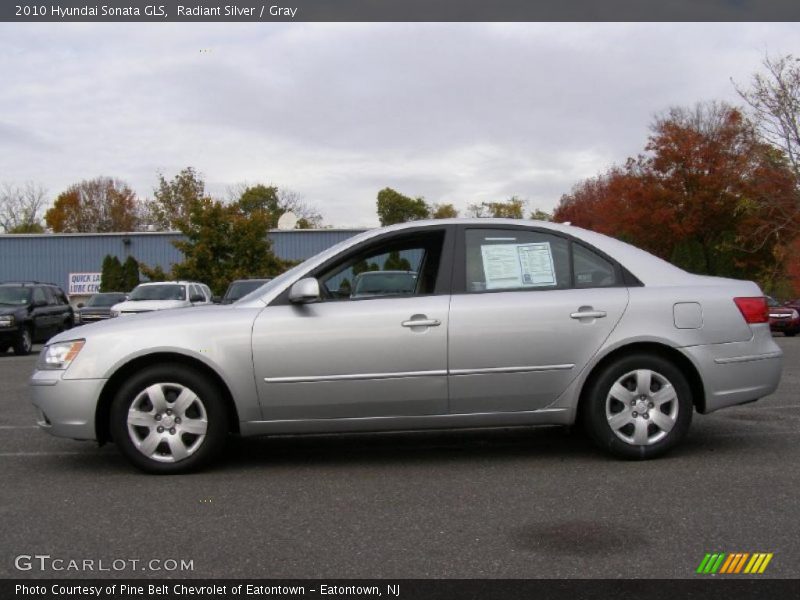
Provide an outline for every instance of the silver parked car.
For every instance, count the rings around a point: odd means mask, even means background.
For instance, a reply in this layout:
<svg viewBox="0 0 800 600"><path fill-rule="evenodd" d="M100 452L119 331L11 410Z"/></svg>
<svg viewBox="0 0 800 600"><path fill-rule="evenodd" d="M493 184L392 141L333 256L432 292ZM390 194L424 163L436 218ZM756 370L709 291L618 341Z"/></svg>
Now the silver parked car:
<svg viewBox="0 0 800 600"><path fill-rule="evenodd" d="M661 455L684 438L695 410L701 414L756 400L777 389L783 356L770 335L765 297L753 282L692 275L624 242L571 226L531 221L471 219L415 222L362 233L302 263L232 305L153 312L86 326L54 336L43 350L30 382L40 427L57 436L115 442L131 463L148 472L171 473L195 469L218 455L229 432L248 435L583 423L599 446L621 457L640 459ZM400 257L416 275L414 292L351 296L356 275L368 269L389 269Z"/></svg>

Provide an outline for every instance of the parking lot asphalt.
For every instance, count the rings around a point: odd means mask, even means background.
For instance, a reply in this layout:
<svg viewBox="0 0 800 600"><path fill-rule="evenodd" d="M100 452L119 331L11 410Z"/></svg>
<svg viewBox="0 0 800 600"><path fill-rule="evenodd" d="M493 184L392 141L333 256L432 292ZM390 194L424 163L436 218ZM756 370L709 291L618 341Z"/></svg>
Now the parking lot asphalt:
<svg viewBox="0 0 800 600"><path fill-rule="evenodd" d="M161 477L141 474L128 465L114 447L54 438L35 429L26 382L37 358L0 355L0 508L2 523L0 577L67 577L440 578L504 578L581 577L690 578L707 552L769 552L775 555L762 577L800 576L800 339L775 337L785 353L785 368L779 392L758 402L695 418L688 439L667 457L649 462L620 462L597 451L582 435L556 427L327 436L291 436L231 440L224 459L209 471L185 476ZM94 560L94 571L16 570L15 556L39 554L68 561ZM141 565L151 560L192 561L192 571L149 570ZM142 561L127 564L118 572L111 567L113 561Z"/></svg>

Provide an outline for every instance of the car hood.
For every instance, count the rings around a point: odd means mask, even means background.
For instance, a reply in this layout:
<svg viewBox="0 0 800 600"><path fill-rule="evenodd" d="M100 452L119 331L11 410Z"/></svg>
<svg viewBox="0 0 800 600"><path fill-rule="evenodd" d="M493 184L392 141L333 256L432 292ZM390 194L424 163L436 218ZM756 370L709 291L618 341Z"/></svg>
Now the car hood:
<svg viewBox="0 0 800 600"><path fill-rule="evenodd" d="M794 311L794 309L787 307L769 307L769 312L772 316L772 314L791 315Z"/></svg>
<svg viewBox="0 0 800 600"><path fill-rule="evenodd" d="M8 305L4 305L0 304L0 315L4 315L15 314L22 309L24 309L24 306Z"/></svg>
<svg viewBox="0 0 800 600"><path fill-rule="evenodd" d="M205 305L196 307L191 306L169 310L158 310L109 319L83 325L78 329L68 330L53 337L48 343L71 340L77 337L84 338L92 337L121 336L146 331L156 331L163 332L167 335L170 328L179 329L189 327L196 330L201 329L204 323L213 323L221 318L228 318L227 313L239 310L233 305L226 306L214 305Z"/></svg>
<svg viewBox="0 0 800 600"><path fill-rule="evenodd" d="M105 306L103 307L81 307L75 311L81 314L109 314L111 307L109 306Z"/></svg>
<svg viewBox="0 0 800 600"><path fill-rule="evenodd" d="M189 301L179 300L147 300L143 301L127 301L114 305L111 309L117 311L144 312L178 308L190 306Z"/></svg>

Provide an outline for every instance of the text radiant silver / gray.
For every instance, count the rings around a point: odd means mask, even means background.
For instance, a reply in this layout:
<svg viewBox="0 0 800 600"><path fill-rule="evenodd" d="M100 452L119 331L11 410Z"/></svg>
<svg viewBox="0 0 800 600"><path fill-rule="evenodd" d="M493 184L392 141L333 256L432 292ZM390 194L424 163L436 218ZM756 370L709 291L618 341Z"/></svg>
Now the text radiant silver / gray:
<svg viewBox="0 0 800 600"><path fill-rule="evenodd" d="M243 435L574 423L580 419L599 446L621 457L650 458L664 453L686 435L694 410L702 414L761 398L777 389L783 356L771 337L762 291L752 282L692 275L631 246L599 234L564 225L525 221L475 219L417 222L366 232L311 258L232 305L168 310L84 326L55 336L43 350L30 384L41 427L57 436L114 442L137 467L153 472L178 472L197 468L217 455L230 431ZM356 275L371 270L368 294L351 293Z"/></svg>

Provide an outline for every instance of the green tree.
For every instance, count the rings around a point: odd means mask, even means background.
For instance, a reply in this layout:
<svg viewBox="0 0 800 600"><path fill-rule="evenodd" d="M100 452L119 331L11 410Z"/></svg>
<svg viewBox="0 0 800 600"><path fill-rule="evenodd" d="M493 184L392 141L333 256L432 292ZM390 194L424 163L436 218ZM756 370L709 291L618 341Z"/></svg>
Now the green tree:
<svg viewBox="0 0 800 600"><path fill-rule="evenodd" d="M110 255L106 255L103 261L101 271L101 284L99 290L101 292L117 292L128 291L124 286L123 267L118 257Z"/></svg>
<svg viewBox="0 0 800 600"><path fill-rule="evenodd" d="M249 186L242 184L228 193L238 203L244 212L257 209L266 211L269 215L270 229L277 228L278 221L283 214L290 211L298 217L297 228L304 229L320 228L322 221L322 217L314 208L303 202L299 195L289 190L279 188L275 186L259 184Z"/></svg>
<svg viewBox="0 0 800 600"><path fill-rule="evenodd" d="M158 187L154 191L154 199L147 203L147 220L149 225L159 231L179 230L182 222L187 220L193 206L204 198L205 192L205 185L203 180L193 167L186 167L168 182L163 174L159 173Z"/></svg>
<svg viewBox="0 0 800 600"><path fill-rule="evenodd" d="M383 270L390 270L411 271L411 263L405 258L400 257L399 251L391 251L384 263Z"/></svg>
<svg viewBox="0 0 800 600"><path fill-rule="evenodd" d="M129 255L126 259L121 268L122 278L122 286L120 289L127 292L139 285L140 281L139 263L134 257Z"/></svg>
<svg viewBox="0 0 800 600"><path fill-rule="evenodd" d="M453 204L448 203L446 204L434 204L431 209L430 217L434 219L440 219L455 218L459 216L458 212L455 208Z"/></svg>
<svg viewBox="0 0 800 600"><path fill-rule="evenodd" d="M377 196L377 212L381 225L385 226L412 221L426 219L430 217L430 208L423 198L411 198L387 187L380 191Z"/></svg>
<svg viewBox="0 0 800 600"><path fill-rule="evenodd" d="M553 221L553 216L552 214L537 208L530 213L529 218L533 220L547 221L549 222Z"/></svg>
<svg viewBox="0 0 800 600"><path fill-rule="evenodd" d="M524 218L523 212L526 202L514 196L505 202L485 202L478 204L469 205L468 210L471 217L482 218L488 217L495 218L503 218L520 219Z"/></svg>
<svg viewBox="0 0 800 600"><path fill-rule="evenodd" d="M186 239L172 242L184 255L183 261L174 265L172 269L172 276L177 279L184 279L201 281L209 285L215 294L222 294L232 280L250 277L268 277L277 275L284 271L287 265L275 256L271 249L271 243L267 238L271 215L262 208L236 203L228 205L209 197L193 203L186 219L177 222Z"/></svg>

